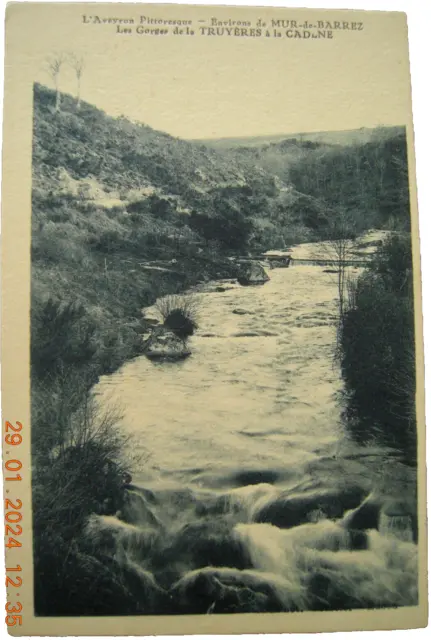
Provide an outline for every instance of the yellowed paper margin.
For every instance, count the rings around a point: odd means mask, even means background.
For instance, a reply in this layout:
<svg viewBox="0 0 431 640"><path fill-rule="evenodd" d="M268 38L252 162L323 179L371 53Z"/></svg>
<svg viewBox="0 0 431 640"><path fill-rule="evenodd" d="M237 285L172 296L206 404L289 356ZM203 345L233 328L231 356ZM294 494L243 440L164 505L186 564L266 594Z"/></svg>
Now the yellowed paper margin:
<svg viewBox="0 0 431 640"><path fill-rule="evenodd" d="M5 485L6 497L22 500L22 550L7 549L6 565L20 561L22 584L18 591L22 609L22 625L9 628L11 635L111 635L263 633L401 629L421 627L427 624L424 382L419 241L406 17L400 13L185 6L171 5L60 5L11 3L6 18L6 67L5 74L3 172L3 316L2 334L3 388L3 419L22 423L23 442L19 449L23 479L18 490ZM418 391L417 404L419 438L420 602L417 607L389 610L192 616L93 618L42 618L33 616L32 506L31 496L29 348L32 106L33 82L41 77L41 64L46 55L58 49L81 50L86 58L99 61L95 68L104 70L106 92L111 92L112 112L127 102L129 112L138 114L147 80L156 75L172 86L171 98L177 101L177 117L171 120L169 131L175 134L181 121L191 138L196 125L188 111L188 100L196 100L193 118L199 110L202 130L211 135L210 129L225 121L225 135L246 135L257 117L267 118L265 132L270 133L271 114L259 114L246 108L254 93L273 91L273 108L286 111L291 131L345 130L365 123L377 125L406 124L408 135L412 226L414 252ZM248 35L235 37L211 35L198 27L209 27L213 18L222 21L278 22L282 37L259 38ZM292 20L302 24L305 20L362 25L345 29L331 29L333 35L310 41L285 35ZM195 35L169 33L162 38L150 31L161 27L147 19L191 21ZM142 119L163 130L163 115L159 104L146 101ZM214 114L206 114L208 99L197 91L201 75L213 78ZM128 75L136 79L138 70L142 71L142 83L132 85L125 96ZM125 22L91 23L90 16L97 15L104 19L121 19ZM180 59L183 71L180 78L173 77L173 61ZM8 601L17 602L17 588L8 587ZM91 86L92 64L86 70L86 86ZM97 88L87 100L97 104ZM315 86L320 87L318 106L315 101ZM302 99L293 102L292 91ZM231 110L223 105L231 98ZM362 87L365 69L369 75ZM119 87L120 69L124 80ZM279 80L288 74L289 82Z"/></svg>

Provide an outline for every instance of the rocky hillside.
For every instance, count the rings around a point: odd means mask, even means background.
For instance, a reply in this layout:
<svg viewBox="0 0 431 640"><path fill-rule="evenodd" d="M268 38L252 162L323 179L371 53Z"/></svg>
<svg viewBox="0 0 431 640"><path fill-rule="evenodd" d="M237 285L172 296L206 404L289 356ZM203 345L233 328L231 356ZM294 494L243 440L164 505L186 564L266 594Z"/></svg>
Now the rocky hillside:
<svg viewBox="0 0 431 640"><path fill-rule="evenodd" d="M359 230L396 224L405 226L408 215L407 167L405 133L402 128L379 129L360 138L349 136L308 139L305 135L258 143L256 138L249 144L213 147L179 139L123 117L113 118L88 103L81 102L79 109L74 98L63 94L60 112L55 110L55 96L53 91L36 83L34 91L33 215L35 227L34 240L35 258L42 258L47 245L68 243L72 253L93 250L139 255L143 259L173 257L172 243L204 248L211 244L215 250L241 251L283 248L293 243L321 240L328 232L328 221L340 206L348 210ZM339 139L347 141L344 146L330 141Z"/></svg>
<svg viewBox="0 0 431 640"><path fill-rule="evenodd" d="M44 233L57 235L61 245L67 230L67 241L71 242L79 227L81 237L80 247L104 244L106 233L110 234L107 249L131 253L130 238L135 245L136 234L156 234L160 240L171 236L186 238L185 242L206 245L211 241L228 250L281 247L294 241L310 240L312 231L307 222L307 208L318 212L323 208L314 195L305 197L292 187L285 170L289 154L277 157L275 164L267 158L265 163L245 149L235 154L179 139L123 118L112 118L92 105L81 102L79 110L73 97L63 94L60 112L55 110L55 96L53 91L36 83L34 90L34 150L33 154L34 234L35 257L45 249ZM147 248L141 244L137 250L141 257L149 258ZM56 227L43 231L41 226L49 222L56 223ZM71 223L74 229L57 226Z"/></svg>
<svg viewBox="0 0 431 640"><path fill-rule="evenodd" d="M247 176L239 162L235 163L203 145L191 143L152 129L144 124L132 122L123 117L117 118L110 117L92 105L82 102L78 110L72 97L64 94L60 113L53 113L54 93L48 89L36 83L34 91L35 116L34 121L34 143L35 187L65 188L66 171L70 180L86 180L90 177L97 182L101 193L108 194L110 200L118 199L125 201L153 192L172 197L180 209L189 207L214 188L226 186L246 186L270 189L273 185L273 179L258 167L251 171L247 165ZM58 174L62 168L64 176Z"/></svg>
<svg viewBox="0 0 431 640"><path fill-rule="evenodd" d="M35 434L49 418L42 409L53 395L45 380L61 362L68 371L77 370L77 379L86 371L90 384L101 373L115 369L126 359L138 353L142 343L139 333L143 330L141 310L162 295L181 291L202 280L237 275L227 256L259 246L271 246L277 225L269 220L299 198L287 185L260 166L224 155L200 145L177 139L125 118L113 118L91 105L62 94L60 109L56 109L56 93L36 83L34 90L33 180L32 203L32 346L33 388L43 385L33 396Z"/></svg>
<svg viewBox="0 0 431 640"><path fill-rule="evenodd" d="M258 165L278 178L282 183L291 185L295 192L305 195L321 203L329 218L333 211L341 208L353 216L356 228L361 231L371 227L409 229L409 206L406 131L401 127L382 127L374 130L359 130L356 138L352 132L329 133L319 139L318 134L307 136L305 134L259 145L254 144L224 148L223 152L241 163L248 162L250 167ZM325 235L325 227L320 219L314 220L305 211L301 221L320 238ZM299 220L293 219L294 224Z"/></svg>
<svg viewBox="0 0 431 640"><path fill-rule="evenodd" d="M172 207L180 213L189 212L195 207L209 209L215 196L224 188L247 188L252 193L274 193L274 177L260 167L236 161L201 144L191 143L152 129L144 124L134 123L122 117L113 118L91 105L82 102L78 111L74 98L63 96L61 112L53 112L54 93L43 86L35 85L34 152L34 187L75 194L79 188L81 197L93 197L102 204L104 199L110 205L124 203L125 208L129 202L154 194L170 200Z"/></svg>

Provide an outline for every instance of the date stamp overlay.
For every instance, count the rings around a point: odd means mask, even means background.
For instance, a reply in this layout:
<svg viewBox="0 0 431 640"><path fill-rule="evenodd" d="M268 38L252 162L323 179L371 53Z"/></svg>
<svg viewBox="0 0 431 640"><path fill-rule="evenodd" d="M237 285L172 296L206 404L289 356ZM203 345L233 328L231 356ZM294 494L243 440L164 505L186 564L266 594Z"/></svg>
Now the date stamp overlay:
<svg viewBox="0 0 431 640"><path fill-rule="evenodd" d="M20 589L23 585L22 573L21 560L22 543L20 537L23 531L20 523L23 517L22 508L22 502L19 495L22 478L20 474L23 465L20 459L20 450L23 440L23 425L18 420L14 423L5 420L3 438L4 509L4 535L6 554L6 579L5 577L7 600L5 607L6 614L5 621L8 627L22 626L23 616L23 606L20 600Z"/></svg>

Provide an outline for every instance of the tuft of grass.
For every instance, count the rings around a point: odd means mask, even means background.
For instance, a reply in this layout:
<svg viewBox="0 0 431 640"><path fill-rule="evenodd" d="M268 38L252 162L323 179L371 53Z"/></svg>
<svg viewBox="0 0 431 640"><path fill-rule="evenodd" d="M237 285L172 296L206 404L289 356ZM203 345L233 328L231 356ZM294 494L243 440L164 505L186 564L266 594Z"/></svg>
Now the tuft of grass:
<svg viewBox="0 0 431 640"><path fill-rule="evenodd" d="M169 295L157 301L155 307L165 326L181 339L186 339L191 336L198 327L199 301L195 296L191 295L184 296L180 295Z"/></svg>
<svg viewBox="0 0 431 640"><path fill-rule="evenodd" d="M99 565L101 558L86 549L85 526L90 514L113 514L122 507L124 499L124 477L133 469L142 466L142 459L135 454L130 436L123 432L119 407L109 405L103 410L98 406L92 393L86 392L77 410L72 413L68 404L64 411L64 404L69 394L79 396L82 391L70 377L56 408L58 413L51 415L52 423L58 426L63 423L65 427L58 435L56 445L42 455L46 445L44 431L34 435L34 451L39 453L35 459L32 482L36 612L40 615L74 615L83 611L101 613L118 610L137 612L123 582L121 568L116 566L114 559L109 570L103 568L107 560L102 557L102 570ZM101 588L109 602L104 604L99 592ZM88 579L92 572L89 567L94 569L93 578ZM50 574L53 580L45 579Z"/></svg>

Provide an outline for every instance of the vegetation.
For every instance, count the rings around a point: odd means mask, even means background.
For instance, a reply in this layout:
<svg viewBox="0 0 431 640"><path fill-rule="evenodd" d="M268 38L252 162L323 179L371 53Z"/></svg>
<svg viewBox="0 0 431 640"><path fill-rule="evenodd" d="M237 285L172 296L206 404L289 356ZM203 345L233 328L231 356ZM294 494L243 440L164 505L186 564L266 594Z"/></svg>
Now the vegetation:
<svg viewBox="0 0 431 640"><path fill-rule="evenodd" d="M265 209L265 219L277 229L280 238L287 232L295 238L301 233L306 241L330 238L329 223L334 211L342 209L352 218L358 232L371 228L379 228L409 231L410 222L406 133L403 127L381 128L371 131L364 131L362 135L353 136L348 132L344 135L315 135L316 139L288 138L275 142L250 146L235 146L224 151L237 161L253 166L260 166L274 177L275 184L282 190ZM283 192L283 184L289 188ZM272 238L273 248L276 234Z"/></svg>
<svg viewBox="0 0 431 640"><path fill-rule="evenodd" d="M390 137L386 137L385 130L377 130L372 139L364 144L356 144L341 148L337 146L325 148L320 147L303 156L289 168L290 179L299 191L322 200L330 207L335 206L342 207L355 215L357 226L362 230L370 228L388 228L396 226L400 230L408 231L410 226L406 135L404 129Z"/></svg>
<svg viewBox="0 0 431 640"><path fill-rule="evenodd" d="M198 326L198 321L199 303L197 299L191 295L181 296L170 295L158 300L156 304L156 309L162 318L164 325L176 334L180 339L186 339L194 333Z"/></svg>
<svg viewBox="0 0 431 640"><path fill-rule="evenodd" d="M349 283L348 272L348 262L354 258L354 242L358 234L356 219L341 209L340 211L334 211L328 219L326 223L326 232L327 238L326 245L327 259L334 263L337 276L337 287L338 317L342 319L345 305L346 290Z"/></svg>
<svg viewBox="0 0 431 640"><path fill-rule="evenodd" d="M71 66L75 73L76 78L77 82L77 90L76 97L77 103L76 105L78 110L80 107L81 99L80 95L81 89L81 81L82 77L85 67L85 62L82 56L80 56L73 52L71 52L67 55L69 65Z"/></svg>
<svg viewBox="0 0 431 640"><path fill-rule="evenodd" d="M55 109L57 112L60 111L61 103L61 95L59 85L59 78L61 70L66 60L66 56L63 52L59 52L54 54L47 58L45 64L46 72L50 75L52 80L55 87L55 93L56 97L55 102Z"/></svg>
<svg viewBox="0 0 431 640"><path fill-rule="evenodd" d="M341 365L346 388L348 425L355 438L363 443L375 439L398 450L410 464L416 461L416 431L415 398L416 383L412 261L410 235L398 233L391 236L378 251L370 266L357 281L351 283L349 300L342 317L341 330Z"/></svg>
<svg viewBox="0 0 431 640"><path fill-rule="evenodd" d="M124 597L119 568L111 560L109 572L93 555L86 553L81 533L88 517L91 513L115 513L122 501L122 475L134 461L128 456L127 437L122 433L119 412L112 407L100 412L90 390L100 374L133 353L131 335L128 343L121 345L118 337L110 343L103 324L97 324L95 316L87 313L83 306L49 299L44 303L33 301L33 314L31 348L32 360L32 438L33 470L32 474L35 592L36 610L39 615L72 614L94 598L96 613L108 612L117 597ZM86 589L87 593L79 591L79 585ZM71 591L71 579L76 586Z"/></svg>
<svg viewBox="0 0 431 640"><path fill-rule="evenodd" d="M108 614L114 610L135 613L143 610L143 596L132 593L130 581L125 579L125 569L112 557L106 557L103 549L91 550L83 534L88 517L93 513L114 514L124 502L122 483L123 473L129 469L133 461L127 456L128 440L122 433L119 422L120 416L110 407L102 414L89 393L79 407L71 417L67 432L62 434L61 445L58 449L50 451L49 464L41 464L40 459L35 462L33 476L33 512L35 598L36 612L40 615ZM39 434L36 440L36 451L43 435ZM68 393L75 391L69 381L67 388ZM57 415L52 415L52 420L56 421Z"/></svg>

